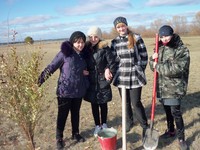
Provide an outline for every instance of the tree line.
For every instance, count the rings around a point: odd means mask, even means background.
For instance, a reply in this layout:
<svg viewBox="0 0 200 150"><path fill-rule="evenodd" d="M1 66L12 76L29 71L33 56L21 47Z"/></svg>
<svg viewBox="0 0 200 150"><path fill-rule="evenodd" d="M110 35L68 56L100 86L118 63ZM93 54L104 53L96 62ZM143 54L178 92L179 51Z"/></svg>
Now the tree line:
<svg viewBox="0 0 200 150"><path fill-rule="evenodd" d="M184 16L173 16L172 19L168 20L164 19L158 19L154 21L151 23L149 28L148 28L144 26L133 27L129 26L129 29L133 31L134 32L141 34L144 37L154 37L155 35L155 33L157 33L159 29L162 25L167 24L173 27L175 33L176 33L182 36L200 36L200 11L198 12L197 12L195 16L190 23L188 22L186 17ZM117 36L118 35L115 29L113 27L110 32L103 32L103 38L107 39L111 39Z"/></svg>

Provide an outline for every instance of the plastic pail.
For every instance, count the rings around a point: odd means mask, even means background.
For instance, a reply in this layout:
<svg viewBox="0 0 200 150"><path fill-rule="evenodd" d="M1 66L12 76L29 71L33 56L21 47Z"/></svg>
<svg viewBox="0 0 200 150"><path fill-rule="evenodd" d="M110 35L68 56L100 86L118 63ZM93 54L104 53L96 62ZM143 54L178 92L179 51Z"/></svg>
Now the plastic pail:
<svg viewBox="0 0 200 150"><path fill-rule="evenodd" d="M117 134L117 130L113 128L104 128L106 129L102 129L99 133L98 131L98 139L101 145L101 149L104 150L116 150Z"/></svg>

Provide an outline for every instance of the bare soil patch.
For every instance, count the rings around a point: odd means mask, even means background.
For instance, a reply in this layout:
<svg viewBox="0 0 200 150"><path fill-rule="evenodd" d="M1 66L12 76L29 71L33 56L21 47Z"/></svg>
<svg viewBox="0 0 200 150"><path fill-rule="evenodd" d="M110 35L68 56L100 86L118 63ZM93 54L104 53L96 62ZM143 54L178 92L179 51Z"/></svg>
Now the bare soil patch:
<svg viewBox="0 0 200 150"><path fill-rule="evenodd" d="M189 83L187 96L182 100L182 108L185 125L186 140L189 145L191 150L198 150L200 146L200 83L199 79L200 69L200 54L199 45L200 37L184 37L183 40L187 45L190 50L191 59ZM56 149L55 132L57 109L57 102L55 93L58 74L58 70L49 80L51 84L51 93L48 98L53 100L50 109L46 111L37 127L37 131L35 135L35 142L37 150L52 150ZM93 136L94 124L90 103L83 101L81 109L80 124L80 133L86 138L86 142L82 143L75 143L71 139L71 133L70 114L66 124L65 134L66 150L101 150L99 140ZM16 124L7 118L0 111L0 149L5 150L27 150L26 146L27 142ZM113 98L111 102L109 102L108 125L109 127L113 127L118 130L117 139L117 149L122 150L122 135L121 100L116 87L112 87L113 93ZM135 124L131 131L127 135L127 150L143 150L141 138L142 130L136 119ZM150 118L152 91L153 74L150 70L148 65L146 72L148 83L143 89L142 96L142 100L149 120ZM35 49L41 50L46 53L45 58L44 67L48 64L60 49L61 42L37 43L34 44ZM163 109L159 102L157 102L155 116L155 127L159 132L160 135L165 131L166 127L165 114ZM179 149L177 139L164 140L160 139L159 144L157 149L164 150L175 150ZM153 44L155 40L151 38L144 39L148 50L149 57L153 51ZM32 48L30 46L16 45L17 49L20 53L24 53ZM9 49L7 46L0 46L0 55Z"/></svg>

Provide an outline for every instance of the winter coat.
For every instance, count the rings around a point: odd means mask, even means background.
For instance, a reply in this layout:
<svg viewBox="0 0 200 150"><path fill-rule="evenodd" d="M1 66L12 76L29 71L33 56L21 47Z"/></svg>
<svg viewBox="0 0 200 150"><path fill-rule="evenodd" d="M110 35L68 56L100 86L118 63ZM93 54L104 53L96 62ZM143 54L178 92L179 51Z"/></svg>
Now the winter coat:
<svg viewBox="0 0 200 150"><path fill-rule="evenodd" d="M39 78L39 83L40 85L44 82L58 69L60 69L60 73L57 84L57 89L56 93L58 97L65 98L81 98L84 96L89 85L89 82L86 76L83 75L83 70L85 70L87 66L85 61L82 57L81 54L76 54L78 53L74 51L72 47L68 41L64 41L61 46L61 50L55 57L52 61L44 70L41 74Z"/></svg>
<svg viewBox="0 0 200 150"><path fill-rule="evenodd" d="M130 49L128 47L128 34L124 37L119 36L112 40L111 43L111 50L115 53L116 59L117 64L118 62L118 67L116 75L114 79L113 80L113 84L116 86L120 87L124 86L128 89L137 88L146 85L146 82L145 69L148 62L148 56L147 52L146 47L143 40L140 35L136 34L133 34L134 39L135 37L136 43L134 46L134 48Z"/></svg>
<svg viewBox="0 0 200 150"><path fill-rule="evenodd" d="M189 72L190 58L189 51L188 49L183 43L179 36L180 35L174 34L172 38L169 43L165 46L163 45L161 41L159 41L159 53L158 62L156 66L155 67L158 73L157 88L157 96L158 98L167 99L181 99L186 93L187 89ZM153 63L154 61L151 56L150 60L149 65L150 63L151 70L153 70Z"/></svg>
<svg viewBox="0 0 200 150"><path fill-rule="evenodd" d="M111 81L107 81L105 78L104 73L106 68L109 68L112 74L114 75L116 70L116 65L115 60L113 56L113 54L108 46L108 43L105 41L100 41L97 45L92 47L91 43L89 42L86 43L84 54L85 58L87 62L87 68L89 72L89 79L90 85L85 96L84 95L84 100L94 103L100 104L108 102L112 100L112 96L111 85L110 86Z"/></svg>

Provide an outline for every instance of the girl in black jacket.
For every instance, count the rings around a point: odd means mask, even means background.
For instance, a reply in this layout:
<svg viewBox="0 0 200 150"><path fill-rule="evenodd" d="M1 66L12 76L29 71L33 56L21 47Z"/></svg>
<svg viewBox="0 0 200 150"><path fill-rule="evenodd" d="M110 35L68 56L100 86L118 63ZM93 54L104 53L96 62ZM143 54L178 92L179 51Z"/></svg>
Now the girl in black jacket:
<svg viewBox="0 0 200 150"><path fill-rule="evenodd" d="M107 119L108 109L107 102L111 101L112 99L112 95L111 86L110 84L112 80L112 75L114 74L115 70L115 60L113 55L109 47L107 42L102 40L102 34L100 28L96 27L92 27L88 30L88 34L89 40L86 44L85 51L84 51L86 59L88 71L89 71L89 80L90 84L89 89L88 89L84 98L87 101L91 102L92 112L94 120L96 126L94 132L94 136L97 136L97 133L103 128L107 128ZM105 72L110 72L106 74L105 73Z"/></svg>

